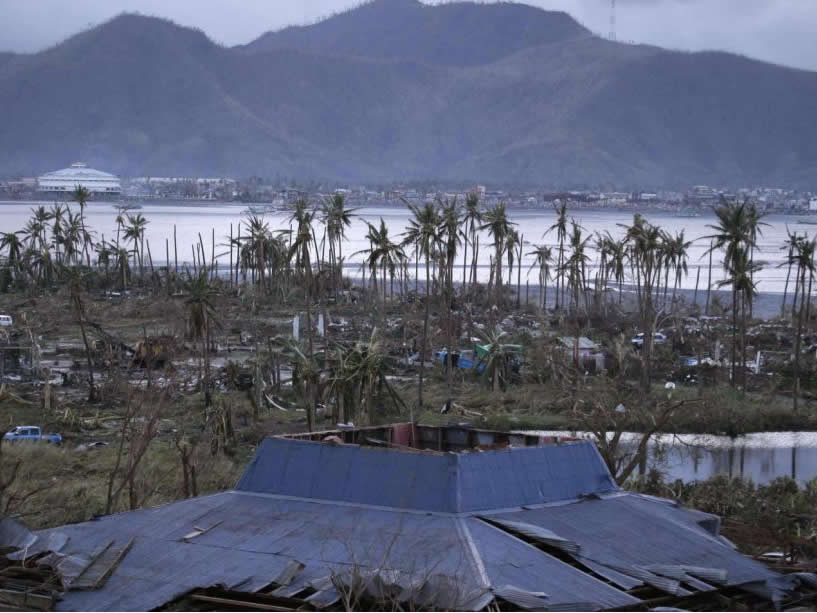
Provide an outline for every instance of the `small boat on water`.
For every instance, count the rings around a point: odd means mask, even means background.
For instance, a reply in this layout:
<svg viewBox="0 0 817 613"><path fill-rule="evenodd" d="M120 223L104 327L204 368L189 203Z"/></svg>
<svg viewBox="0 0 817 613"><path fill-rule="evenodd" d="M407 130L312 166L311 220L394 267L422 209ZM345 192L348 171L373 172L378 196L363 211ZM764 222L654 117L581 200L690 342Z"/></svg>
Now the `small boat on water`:
<svg viewBox="0 0 817 613"><path fill-rule="evenodd" d="M798 224L807 225L817 225L817 219L798 219L797 222Z"/></svg>
<svg viewBox="0 0 817 613"><path fill-rule="evenodd" d="M279 208L272 204L267 204L265 205L249 205L245 210L244 208L243 214L248 215L257 215L272 214L278 212Z"/></svg>
<svg viewBox="0 0 817 613"><path fill-rule="evenodd" d="M141 204L135 203L124 203L120 204L116 204L112 206L119 211L127 211L138 210L143 208Z"/></svg>

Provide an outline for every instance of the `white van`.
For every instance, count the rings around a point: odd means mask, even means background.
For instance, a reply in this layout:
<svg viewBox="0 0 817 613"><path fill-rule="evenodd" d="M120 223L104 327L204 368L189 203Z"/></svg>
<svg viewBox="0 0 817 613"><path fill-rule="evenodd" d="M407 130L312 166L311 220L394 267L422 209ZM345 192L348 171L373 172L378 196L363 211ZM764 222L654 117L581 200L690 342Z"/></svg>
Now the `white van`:
<svg viewBox="0 0 817 613"><path fill-rule="evenodd" d="M12 326L12 320L11 316L7 315L0 315L0 327L8 327Z"/></svg>

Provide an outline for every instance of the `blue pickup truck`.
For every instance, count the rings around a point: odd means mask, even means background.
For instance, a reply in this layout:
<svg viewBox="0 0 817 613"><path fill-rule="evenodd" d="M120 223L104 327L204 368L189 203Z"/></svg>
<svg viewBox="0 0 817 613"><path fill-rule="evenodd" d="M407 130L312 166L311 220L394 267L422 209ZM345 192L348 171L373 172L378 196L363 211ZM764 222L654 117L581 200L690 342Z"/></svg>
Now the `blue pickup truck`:
<svg viewBox="0 0 817 613"><path fill-rule="evenodd" d="M40 427L32 426L17 426L3 436L4 441L15 442L19 441L48 442L59 446L62 442L61 434L43 434Z"/></svg>

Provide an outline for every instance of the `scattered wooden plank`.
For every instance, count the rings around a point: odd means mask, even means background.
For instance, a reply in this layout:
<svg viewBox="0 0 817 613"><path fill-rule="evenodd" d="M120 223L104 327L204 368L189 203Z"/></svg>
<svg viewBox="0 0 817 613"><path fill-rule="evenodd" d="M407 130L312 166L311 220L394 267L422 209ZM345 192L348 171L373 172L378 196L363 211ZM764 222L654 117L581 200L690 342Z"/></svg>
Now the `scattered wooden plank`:
<svg viewBox="0 0 817 613"><path fill-rule="evenodd" d="M53 596L29 592L4 589L0 589L0 601L17 607L21 607L29 610L48 611L53 607L54 601Z"/></svg>

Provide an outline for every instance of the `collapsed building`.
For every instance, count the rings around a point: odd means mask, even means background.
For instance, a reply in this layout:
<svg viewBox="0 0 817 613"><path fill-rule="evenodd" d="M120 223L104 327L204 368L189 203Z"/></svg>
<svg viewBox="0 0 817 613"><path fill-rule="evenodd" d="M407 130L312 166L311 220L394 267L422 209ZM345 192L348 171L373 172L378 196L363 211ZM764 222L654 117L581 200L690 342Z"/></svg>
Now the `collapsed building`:
<svg viewBox="0 0 817 613"><path fill-rule="evenodd" d="M33 533L6 519L0 527L8 565L0 573L0 600L18 607L51 610L255 609L262 610L412 609L417 610L645 610L659 606L692 608L715 597L780 607L817 597L817 577L807 573L782 575L741 554L720 534L718 517L681 507L671 501L625 491L616 485L593 442L478 430L459 426L395 425L266 438L234 489Z"/></svg>

